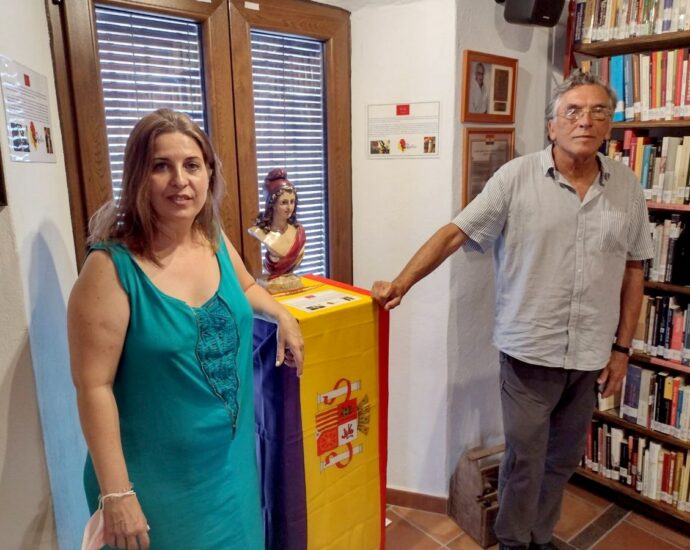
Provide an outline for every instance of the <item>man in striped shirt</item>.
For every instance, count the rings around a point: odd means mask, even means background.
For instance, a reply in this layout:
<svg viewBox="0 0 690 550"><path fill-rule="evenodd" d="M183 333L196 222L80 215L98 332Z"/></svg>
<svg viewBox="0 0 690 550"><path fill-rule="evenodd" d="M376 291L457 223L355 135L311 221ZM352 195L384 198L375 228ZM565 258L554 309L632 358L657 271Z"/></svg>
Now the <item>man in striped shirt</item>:
<svg viewBox="0 0 690 550"><path fill-rule="evenodd" d="M576 72L555 90L547 112L550 145L544 150L511 161L494 173L482 192L458 216L429 239L392 282L375 281L372 296L387 309L395 308L411 287L464 245L483 252L493 245L496 274L496 314L493 343L500 351L501 397L506 448L499 481L499 511L494 529L502 548L541 550L553 548L552 531L559 517L563 488L583 455L587 427L595 407L597 386L605 397L619 390L627 369L629 349L638 317L644 286L642 261L652 256L647 210L641 187L630 169L596 152L609 135L616 97L610 88L591 75Z"/></svg>

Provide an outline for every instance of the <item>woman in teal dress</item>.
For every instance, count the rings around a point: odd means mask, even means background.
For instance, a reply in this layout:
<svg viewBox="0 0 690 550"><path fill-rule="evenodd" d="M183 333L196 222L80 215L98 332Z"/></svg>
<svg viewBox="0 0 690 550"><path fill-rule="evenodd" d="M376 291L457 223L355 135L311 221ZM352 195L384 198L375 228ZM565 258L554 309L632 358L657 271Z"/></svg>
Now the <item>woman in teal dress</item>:
<svg viewBox="0 0 690 550"><path fill-rule="evenodd" d="M90 508L96 511L102 494L103 542L111 548L173 550L264 549L255 443L251 353L253 312L273 317L279 325L277 364L287 363L301 371L303 342L296 320L251 278L238 254L221 231L218 213L224 186L219 163L206 134L186 115L161 109L141 119L131 133L125 150L122 197L98 211L91 223L91 250L69 300L68 323L72 369L83 431L89 450L85 471L85 487Z"/></svg>

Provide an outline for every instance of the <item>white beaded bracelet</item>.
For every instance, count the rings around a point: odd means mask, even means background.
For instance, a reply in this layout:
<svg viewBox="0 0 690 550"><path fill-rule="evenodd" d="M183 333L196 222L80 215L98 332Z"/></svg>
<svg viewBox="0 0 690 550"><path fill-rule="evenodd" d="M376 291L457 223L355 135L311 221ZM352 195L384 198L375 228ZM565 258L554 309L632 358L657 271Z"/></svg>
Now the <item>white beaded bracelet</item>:
<svg viewBox="0 0 690 550"><path fill-rule="evenodd" d="M99 503L100 505L104 504L107 499L116 498L121 498L127 496L131 496L136 495L135 491L132 488L126 491L110 493L99 497Z"/></svg>

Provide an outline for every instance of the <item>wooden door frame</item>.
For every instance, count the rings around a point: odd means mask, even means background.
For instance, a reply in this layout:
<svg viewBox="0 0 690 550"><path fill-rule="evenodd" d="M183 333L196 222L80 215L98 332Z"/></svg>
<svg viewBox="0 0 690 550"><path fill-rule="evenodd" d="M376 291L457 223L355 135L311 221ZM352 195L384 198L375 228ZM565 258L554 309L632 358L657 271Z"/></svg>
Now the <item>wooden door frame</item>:
<svg viewBox="0 0 690 550"><path fill-rule="evenodd" d="M94 0L70 0L56 5L50 0L46 0L54 61L59 111L65 156L74 238L78 265L80 269L86 256L86 243L88 220L99 207L112 196L112 188L104 114L104 105L97 49ZM242 255L240 203L232 198L237 196L238 182L232 94L232 68L230 50L228 0L212 0L208 4L193 0L98 0L99 5L186 18L201 23L206 110L209 135L223 166L228 192L220 210L225 232Z"/></svg>
<svg viewBox="0 0 690 550"><path fill-rule="evenodd" d="M329 260L329 277L347 283L352 283L352 195L351 172L350 13L334 7L301 0L264 0L254 3L247 3L242 0L230 0L231 45L233 60L233 84L236 119L238 169L242 222L242 228L252 226L259 207L257 184L256 148L252 81L250 29L257 29L311 37L323 41L325 46L327 156ZM260 244L243 231L243 248L247 265L253 274L260 273Z"/></svg>

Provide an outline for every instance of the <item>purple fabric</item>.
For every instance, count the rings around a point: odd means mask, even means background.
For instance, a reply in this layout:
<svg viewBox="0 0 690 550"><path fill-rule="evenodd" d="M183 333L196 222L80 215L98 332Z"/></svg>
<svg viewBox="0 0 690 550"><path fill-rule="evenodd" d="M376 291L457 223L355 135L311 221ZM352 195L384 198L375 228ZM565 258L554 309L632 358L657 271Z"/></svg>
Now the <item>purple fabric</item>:
<svg viewBox="0 0 690 550"><path fill-rule="evenodd" d="M262 509L267 550L307 550L307 515L301 413L299 394L299 381L294 370L284 366L275 368L276 338L276 325L256 318L254 324L254 380L257 451L262 493Z"/></svg>

